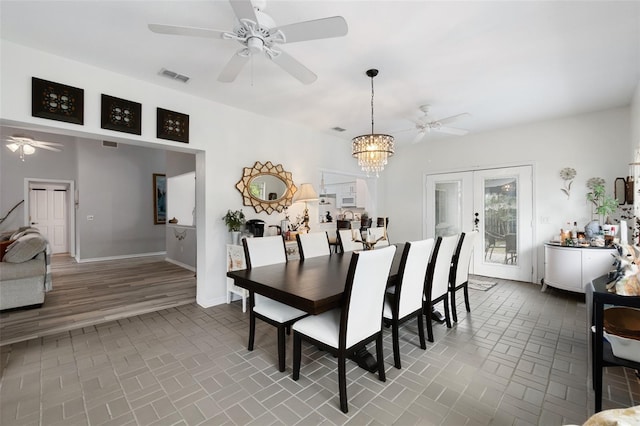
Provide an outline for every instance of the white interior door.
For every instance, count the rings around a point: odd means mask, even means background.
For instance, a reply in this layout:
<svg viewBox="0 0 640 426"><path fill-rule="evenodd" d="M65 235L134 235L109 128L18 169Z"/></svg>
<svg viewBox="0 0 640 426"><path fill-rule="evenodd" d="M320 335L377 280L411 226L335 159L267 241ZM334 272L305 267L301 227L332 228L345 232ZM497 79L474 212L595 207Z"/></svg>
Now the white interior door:
<svg viewBox="0 0 640 426"><path fill-rule="evenodd" d="M425 208L425 237L433 237L458 234L478 229L481 237L476 240L471 272L479 275L531 282L533 278L532 177L532 166L514 167L430 175L426 179Z"/></svg>
<svg viewBox="0 0 640 426"><path fill-rule="evenodd" d="M31 183L29 190L29 222L31 226L37 228L48 240L53 254L58 253L65 253L69 251L67 225L68 221L67 214L67 186L59 184L39 184Z"/></svg>

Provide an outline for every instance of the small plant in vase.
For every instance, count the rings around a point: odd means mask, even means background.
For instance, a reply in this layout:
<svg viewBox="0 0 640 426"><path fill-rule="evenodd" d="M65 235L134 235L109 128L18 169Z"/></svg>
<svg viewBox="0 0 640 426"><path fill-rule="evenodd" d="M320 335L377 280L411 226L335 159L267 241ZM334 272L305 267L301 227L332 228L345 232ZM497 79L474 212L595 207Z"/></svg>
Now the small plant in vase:
<svg viewBox="0 0 640 426"><path fill-rule="evenodd" d="M238 210L234 211L228 210L223 219L228 229L232 236L232 240L233 244L239 244L240 231L242 227L245 223L245 216L242 210Z"/></svg>
<svg viewBox="0 0 640 426"><path fill-rule="evenodd" d="M597 182L590 188L593 190L586 195L588 201L592 202L595 206L594 213L598 215L600 219L600 224L601 228L604 232L605 238L605 243L610 243L613 239L615 227L612 228L610 221L610 215L618 209L618 201L614 198L606 194L603 180Z"/></svg>

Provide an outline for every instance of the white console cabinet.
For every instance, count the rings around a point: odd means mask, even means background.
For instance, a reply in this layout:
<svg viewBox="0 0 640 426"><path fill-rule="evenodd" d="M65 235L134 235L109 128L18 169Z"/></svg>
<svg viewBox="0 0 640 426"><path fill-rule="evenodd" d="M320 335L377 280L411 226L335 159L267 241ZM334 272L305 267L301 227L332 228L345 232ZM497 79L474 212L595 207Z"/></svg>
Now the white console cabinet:
<svg viewBox="0 0 640 426"><path fill-rule="evenodd" d="M562 246L546 243L545 248L545 269L543 291L549 286L574 292L585 293L585 287L591 280L607 273L613 269L615 248L583 247L574 247Z"/></svg>
<svg viewBox="0 0 640 426"><path fill-rule="evenodd" d="M232 271L246 269L246 263L243 246L228 244L227 247L227 271ZM246 301L249 295L246 289L236 286L233 279L227 277L227 304L231 303L232 294L239 295L242 299L242 306L243 312L246 312Z"/></svg>

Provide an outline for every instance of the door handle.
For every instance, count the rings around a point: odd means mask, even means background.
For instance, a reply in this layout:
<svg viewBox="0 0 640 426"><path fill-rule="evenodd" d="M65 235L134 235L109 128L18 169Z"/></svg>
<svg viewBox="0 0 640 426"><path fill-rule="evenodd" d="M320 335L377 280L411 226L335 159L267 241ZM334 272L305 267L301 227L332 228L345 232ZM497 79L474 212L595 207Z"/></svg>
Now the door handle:
<svg viewBox="0 0 640 426"><path fill-rule="evenodd" d="M479 213L477 212L473 215L475 216L474 221L474 230L477 231L478 229L478 225L480 221L479 217Z"/></svg>
<svg viewBox="0 0 640 426"><path fill-rule="evenodd" d="M37 222L31 222L31 225L39 224Z"/></svg>

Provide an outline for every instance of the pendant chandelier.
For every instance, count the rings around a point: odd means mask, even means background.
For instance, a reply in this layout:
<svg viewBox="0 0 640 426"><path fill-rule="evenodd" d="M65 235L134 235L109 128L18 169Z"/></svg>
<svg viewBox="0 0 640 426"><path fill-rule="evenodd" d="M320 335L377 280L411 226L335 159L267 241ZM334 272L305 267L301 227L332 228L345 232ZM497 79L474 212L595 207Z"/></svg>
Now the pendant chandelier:
<svg viewBox="0 0 640 426"><path fill-rule="evenodd" d="M374 91L373 78L378 74L378 70L374 69L370 69L366 71L366 75L371 78L371 134L357 136L352 139L352 156L358 159L358 163L361 168L368 175L375 172L377 178L387 163L389 157L393 156L394 152L394 138L390 135L374 133Z"/></svg>

